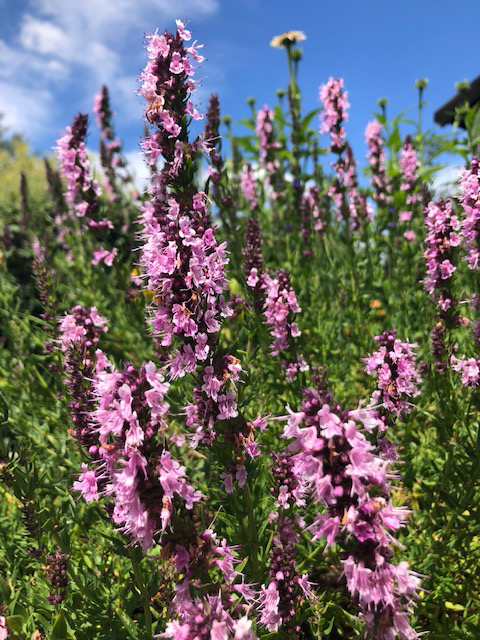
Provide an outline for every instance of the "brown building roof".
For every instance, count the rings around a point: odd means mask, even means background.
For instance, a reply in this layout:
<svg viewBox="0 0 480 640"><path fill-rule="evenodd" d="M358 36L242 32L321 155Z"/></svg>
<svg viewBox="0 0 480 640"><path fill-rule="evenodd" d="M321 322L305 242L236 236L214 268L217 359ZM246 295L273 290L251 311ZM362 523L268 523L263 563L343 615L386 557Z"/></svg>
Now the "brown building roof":
<svg viewBox="0 0 480 640"><path fill-rule="evenodd" d="M456 95L441 107L434 113L434 121L441 126L445 126L447 124L453 124L455 112L455 108L462 105L467 101L468 101L471 107L480 101L480 75L476 79L471 82L469 90ZM462 120L459 124L460 127L465 128L465 124Z"/></svg>

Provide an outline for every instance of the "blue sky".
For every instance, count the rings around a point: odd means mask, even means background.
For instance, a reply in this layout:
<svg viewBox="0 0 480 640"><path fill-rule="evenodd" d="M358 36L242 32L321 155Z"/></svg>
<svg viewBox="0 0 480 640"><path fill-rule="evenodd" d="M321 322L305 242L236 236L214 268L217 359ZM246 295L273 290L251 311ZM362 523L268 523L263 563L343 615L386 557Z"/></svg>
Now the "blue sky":
<svg viewBox="0 0 480 640"><path fill-rule="evenodd" d="M273 49L268 45L273 36L291 29L303 30L307 35L300 71L300 80L305 110L318 107L318 87L331 75L344 77L350 96L351 108L347 130L359 163L365 163L364 128L375 112L378 97L388 97L390 115L409 108L413 117L417 98L414 84L417 78L428 77L430 81L426 96L425 124L431 126L433 111L453 95L455 82L464 78L473 79L480 73L480 2L476 0L404 0L400 2L373 0L333 2L313 0L0 0L0 109L11 128L25 133L36 151L49 152L60 133L79 110L91 112L93 96L104 81L109 85L116 115L116 125L130 157L138 157L138 139L143 130L141 101L135 94L136 80L145 61L142 41L144 32L173 27L176 16L188 20L195 37L205 44L204 52L208 59L199 74L203 79L203 109L211 91L220 93L222 111L237 121L249 113L245 98L255 96L259 104L276 104L276 89L287 86L285 52ZM93 122L88 147L96 148L97 136Z"/></svg>

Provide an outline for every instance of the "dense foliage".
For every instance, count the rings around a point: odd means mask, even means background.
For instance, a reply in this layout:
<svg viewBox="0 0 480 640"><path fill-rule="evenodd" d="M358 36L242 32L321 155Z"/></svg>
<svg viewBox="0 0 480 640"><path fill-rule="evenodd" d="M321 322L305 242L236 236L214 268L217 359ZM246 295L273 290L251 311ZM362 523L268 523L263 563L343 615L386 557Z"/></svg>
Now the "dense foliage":
<svg viewBox="0 0 480 640"><path fill-rule="evenodd" d="M320 89L320 108L304 115L298 77L303 33L291 31L271 42L286 53L290 78L274 109L248 101L252 113L241 123L248 133L238 136L213 94L204 118L193 103L202 51L179 20L176 32L147 36L148 62L140 80L146 127L141 145L152 174L149 186L139 194L128 173L105 87L95 99L94 108L101 135L102 178L93 176L85 143L89 117L79 113L56 145L58 164L45 161L48 199L36 203L29 189L39 163L25 164L17 200L2 200L2 243L0 265L0 638L174 638L178 640L281 638L416 638L427 630L432 638L479 638L479 431L480 331L479 309L480 189L476 109L465 105L455 117L466 129L465 139L422 130L425 81L419 81L419 119L388 118L386 100L366 128L367 177L360 176L348 136L348 94L341 79L329 78ZM466 165L449 198L437 199L431 183L447 153L461 155Z"/></svg>

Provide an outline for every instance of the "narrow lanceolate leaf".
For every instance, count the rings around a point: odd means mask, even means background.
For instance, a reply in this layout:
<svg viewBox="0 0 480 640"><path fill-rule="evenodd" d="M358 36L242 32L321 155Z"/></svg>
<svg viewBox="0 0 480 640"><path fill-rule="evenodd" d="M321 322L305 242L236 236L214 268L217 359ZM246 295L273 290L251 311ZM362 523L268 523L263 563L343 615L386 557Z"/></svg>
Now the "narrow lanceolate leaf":
<svg viewBox="0 0 480 640"><path fill-rule="evenodd" d="M138 640L139 636L139 632L137 627L135 623L131 619L122 609L116 609L115 612L120 620L124 628L127 632L130 637Z"/></svg>

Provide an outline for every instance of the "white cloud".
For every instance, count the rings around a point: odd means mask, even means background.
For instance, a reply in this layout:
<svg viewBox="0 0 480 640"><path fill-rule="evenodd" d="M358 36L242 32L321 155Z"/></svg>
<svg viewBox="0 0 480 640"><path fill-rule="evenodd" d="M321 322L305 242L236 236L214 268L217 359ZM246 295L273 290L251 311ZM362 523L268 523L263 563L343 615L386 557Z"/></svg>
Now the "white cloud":
<svg viewBox="0 0 480 640"><path fill-rule="evenodd" d="M48 21L43 20L39 20L30 15L26 15L22 23L19 39L22 46L29 50L34 51L46 55L60 56L70 50L70 43L67 34L54 24Z"/></svg>
<svg viewBox="0 0 480 640"><path fill-rule="evenodd" d="M34 136L44 128L49 121L52 113L53 94L48 90L37 89L35 90L20 85L16 85L6 82L0 81L0 113L4 114L3 124L13 132L23 133L32 136Z"/></svg>
<svg viewBox="0 0 480 640"><path fill-rule="evenodd" d="M138 118L140 111L135 105L135 78L143 64L142 36L145 29L175 27L171 22L175 17L198 19L212 15L219 9L219 0L94 0L30 0L18 26L17 41L6 43L0 39L0 79L4 79L0 107L5 114L5 121L34 137L47 123L49 110L60 95L62 99L69 91L82 101L72 108L72 117L78 109L91 108L93 96L103 83L109 85L115 103L115 96L119 95L119 118L124 121ZM51 112L52 135L56 135L67 123L55 124L56 113ZM12 96L18 101L12 103ZM41 117L41 123L34 120Z"/></svg>
<svg viewBox="0 0 480 640"><path fill-rule="evenodd" d="M146 20L166 21L177 17L186 16L191 18L210 15L220 9L218 0L165 0L37 0L30 5L38 15L61 28L66 33L75 39L75 34L86 36L91 40L114 43L128 32L136 28ZM164 26L155 24L152 28Z"/></svg>
<svg viewBox="0 0 480 640"><path fill-rule="evenodd" d="M463 165L449 165L436 172L433 178L432 189L435 198L446 197L451 197L459 194L460 192L459 179Z"/></svg>
<svg viewBox="0 0 480 640"><path fill-rule="evenodd" d="M10 81L16 77L19 79L28 77L30 81L17 84L24 87L43 84L34 79L41 77L43 81L50 81L66 75L68 72L68 66L60 61L53 59L45 59L34 56L29 52L7 45L4 41L0 40L0 77Z"/></svg>
<svg viewBox="0 0 480 640"><path fill-rule="evenodd" d="M75 66L85 67L98 83L111 79L118 71L119 62L118 57L114 51L104 43L90 39L88 33L78 32L74 35L67 30L46 20L39 20L30 15L26 15L22 24L19 37L20 44L24 49L32 54L38 54L43 57L43 63L47 65L61 66L65 67L65 63Z"/></svg>

